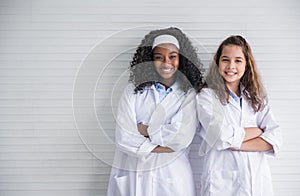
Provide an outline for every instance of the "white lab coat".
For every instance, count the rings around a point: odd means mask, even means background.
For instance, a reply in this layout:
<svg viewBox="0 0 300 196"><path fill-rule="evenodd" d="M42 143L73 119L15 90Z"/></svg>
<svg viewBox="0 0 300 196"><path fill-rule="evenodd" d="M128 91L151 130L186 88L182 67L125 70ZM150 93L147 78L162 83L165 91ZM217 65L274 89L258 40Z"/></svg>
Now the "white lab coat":
<svg viewBox="0 0 300 196"><path fill-rule="evenodd" d="M188 158L189 147L196 132L197 120L195 106L195 91L191 90L185 93L180 89L177 81L172 87L173 91L170 93L160 102L158 92L153 85L144 89L143 93L134 93L134 86L131 84L127 86L120 100L116 120L116 146L114 164L111 173L108 189L108 196L115 196L119 195L124 196L186 196L191 196L195 195L195 190L191 168ZM154 153L150 152L158 145L171 148L177 152L169 153ZM144 137L137 131L137 123L148 125L149 138Z"/></svg>
<svg viewBox="0 0 300 196"><path fill-rule="evenodd" d="M282 141L280 129L273 116L270 108L268 105L261 111L254 113L250 103L243 95L242 100L242 107L230 96L228 104L222 105L213 90L205 87L196 97L197 113L198 119L201 123L201 127L198 133L200 136L200 148L199 152L200 158L200 196L273 196L271 175L267 160L266 154L273 155L277 153L281 145ZM244 127L258 127L264 131L260 137L272 145L273 149L267 152L254 152L232 151L227 148L240 148L245 135Z"/></svg>

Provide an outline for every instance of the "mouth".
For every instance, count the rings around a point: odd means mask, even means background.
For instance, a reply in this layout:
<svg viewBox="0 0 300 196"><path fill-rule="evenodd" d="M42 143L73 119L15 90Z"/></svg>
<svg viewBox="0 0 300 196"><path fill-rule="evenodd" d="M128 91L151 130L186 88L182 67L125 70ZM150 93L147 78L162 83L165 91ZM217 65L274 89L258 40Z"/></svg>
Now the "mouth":
<svg viewBox="0 0 300 196"><path fill-rule="evenodd" d="M225 71L225 74L229 76L233 76L237 74L237 72L229 71Z"/></svg>
<svg viewBox="0 0 300 196"><path fill-rule="evenodd" d="M175 70L174 67L161 67L160 70L164 73L170 73L174 71Z"/></svg>

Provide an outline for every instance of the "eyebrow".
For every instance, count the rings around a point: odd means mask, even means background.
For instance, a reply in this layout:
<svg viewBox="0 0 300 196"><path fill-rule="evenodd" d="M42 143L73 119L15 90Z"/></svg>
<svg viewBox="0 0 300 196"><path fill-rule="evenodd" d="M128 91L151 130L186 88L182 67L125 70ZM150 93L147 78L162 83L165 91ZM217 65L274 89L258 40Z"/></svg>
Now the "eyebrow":
<svg viewBox="0 0 300 196"><path fill-rule="evenodd" d="M239 59L245 59L242 57L237 56L239 57L233 57ZM222 56L219 58L230 58L227 56Z"/></svg>
<svg viewBox="0 0 300 196"><path fill-rule="evenodd" d="M167 54L175 54L173 53L179 54L177 51L172 51L169 53ZM157 52L155 53L152 54L154 55L163 55L161 53Z"/></svg>

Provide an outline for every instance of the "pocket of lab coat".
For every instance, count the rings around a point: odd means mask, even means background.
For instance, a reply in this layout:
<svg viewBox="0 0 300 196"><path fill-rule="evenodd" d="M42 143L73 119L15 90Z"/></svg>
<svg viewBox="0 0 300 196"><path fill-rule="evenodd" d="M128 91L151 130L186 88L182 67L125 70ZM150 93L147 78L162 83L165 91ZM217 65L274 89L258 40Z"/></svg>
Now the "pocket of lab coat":
<svg viewBox="0 0 300 196"><path fill-rule="evenodd" d="M130 188L129 181L129 177L127 176L114 176L115 182L116 187L114 195L126 196L130 196L130 195L129 186Z"/></svg>
<svg viewBox="0 0 300 196"><path fill-rule="evenodd" d="M266 175L262 175L262 177L259 183L260 187L261 186L259 190L260 190L259 193L260 191L260 195L265 195L272 196L274 195L273 190L272 181L271 176Z"/></svg>
<svg viewBox="0 0 300 196"><path fill-rule="evenodd" d="M211 172L210 176L211 192L215 195L230 196L235 195L239 195L240 184L239 179L239 173L240 172L236 171L217 170Z"/></svg>
<svg viewBox="0 0 300 196"><path fill-rule="evenodd" d="M239 171L235 171L215 170L210 172L206 174L202 174L200 179L200 185L201 195L213 196L217 196L221 195L224 196L228 196L239 195L240 191Z"/></svg>
<svg viewBox="0 0 300 196"><path fill-rule="evenodd" d="M177 196L181 196L185 195L183 189L186 188L182 186L181 179L165 178L163 178L153 177L153 181L152 179L153 185L153 196L172 196L176 195Z"/></svg>

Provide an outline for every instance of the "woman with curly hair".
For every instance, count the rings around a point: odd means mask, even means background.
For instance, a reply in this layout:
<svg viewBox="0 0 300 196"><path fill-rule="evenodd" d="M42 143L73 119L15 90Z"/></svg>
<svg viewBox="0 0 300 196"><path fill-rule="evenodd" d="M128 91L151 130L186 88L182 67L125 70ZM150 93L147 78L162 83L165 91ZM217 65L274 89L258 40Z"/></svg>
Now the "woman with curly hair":
<svg viewBox="0 0 300 196"><path fill-rule="evenodd" d="M129 68L130 72L129 84L125 89L119 103L116 119L116 145L115 156L108 189L108 195L137 196L142 195L146 196L177 195L175 196L195 195L195 190L192 171L188 158L189 147L193 138L198 124L195 107L195 101L196 91L202 84L202 76L201 63L197 56L196 51L187 37L180 29L171 27L171 28L155 30L146 35L137 49Z"/></svg>
<svg viewBox="0 0 300 196"><path fill-rule="evenodd" d="M201 127L199 132L201 140L200 150L201 160L200 195L222 195L226 196L239 195L273 195L270 171L265 154L276 154L281 146L281 134L280 129L274 118L269 105L268 105L266 93L263 87L250 46L242 36L231 36L224 40L219 47L214 57L214 61L211 66L207 75L205 84L196 98L197 104L197 112Z"/></svg>

